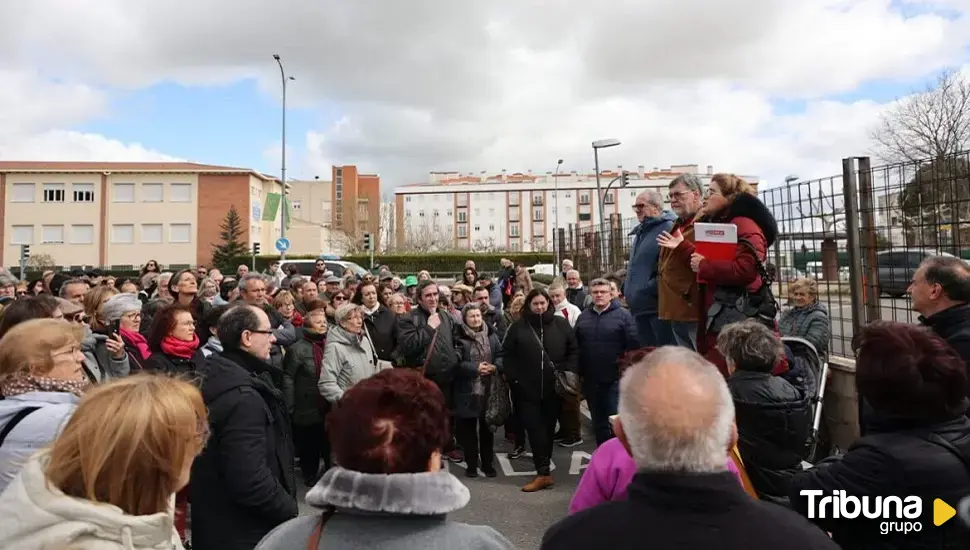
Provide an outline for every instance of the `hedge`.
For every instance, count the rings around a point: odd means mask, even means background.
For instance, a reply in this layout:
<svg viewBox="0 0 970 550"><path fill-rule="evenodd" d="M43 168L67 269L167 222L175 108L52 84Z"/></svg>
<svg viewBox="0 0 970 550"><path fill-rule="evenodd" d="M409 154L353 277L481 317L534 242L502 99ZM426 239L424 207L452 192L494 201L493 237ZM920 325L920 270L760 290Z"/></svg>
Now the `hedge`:
<svg viewBox="0 0 970 550"><path fill-rule="evenodd" d="M375 265L388 265L395 274L413 274L425 269L433 273L462 273L466 261L470 259L475 261L478 271L497 272L501 258L506 258L516 263L520 262L527 266L542 263L554 263L554 253L447 253L425 254L397 254L375 255ZM358 264L366 269L370 264L370 255L353 254L339 257L344 261L350 261ZM256 268L260 271L264 270L270 262L278 260L279 255L262 255L256 257ZM252 256L237 257L233 262L232 271L239 264L252 265ZM319 256L307 255L287 255L288 260L315 259Z"/></svg>

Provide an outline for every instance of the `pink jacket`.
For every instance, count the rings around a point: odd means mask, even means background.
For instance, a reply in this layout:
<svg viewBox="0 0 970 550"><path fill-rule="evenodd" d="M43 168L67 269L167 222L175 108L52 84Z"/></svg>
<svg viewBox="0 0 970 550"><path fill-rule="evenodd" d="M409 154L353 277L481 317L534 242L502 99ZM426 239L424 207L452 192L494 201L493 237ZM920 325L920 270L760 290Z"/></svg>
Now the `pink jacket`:
<svg viewBox="0 0 970 550"><path fill-rule="evenodd" d="M594 452L570 502L569 513L573 514L607 501L622 500L626 498L626 490L637 470L635 463L622 444L617 438L612 438L603 444ZM738 476L738 482L743 486L739 471L732 461L727 459L728 470Z"/></svg>

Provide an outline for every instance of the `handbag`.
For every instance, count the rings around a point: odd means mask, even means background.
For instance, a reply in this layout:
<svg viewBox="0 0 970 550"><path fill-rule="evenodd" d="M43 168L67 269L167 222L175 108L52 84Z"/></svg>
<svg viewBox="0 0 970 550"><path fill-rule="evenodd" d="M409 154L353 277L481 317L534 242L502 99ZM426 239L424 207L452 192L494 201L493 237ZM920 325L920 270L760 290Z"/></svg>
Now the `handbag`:
<svg viewBox="0 0 970 550"><path fill-rule="evenodd" d="M493 427L501 426L505 424L512 414L512 404L508 385L501 375L496 374L490 377L490 391L486 402L485 411L485 416L486 424Z"/></svg>
<svg viewBox="0 0 970 550"><path fill-rule="evenodd" d="M745 287L739 289L719 287L715 290L713 302L707 312L707 322L706 329L708 333L719 333L725 326L750 319L755 320L773 330L775 329L775 319L779 309L771 288L773 278L760 258L752 243L745 239L741 239L738 244L751 251L756 261L758 274L762 283L760 288L752 293Z"/></svg>
<svg viewBox="0 0 970 550"><path fill-rule="evenodd" d="M549 362L552 366L555 377L555 391L560 397L567 398L576 396L580 394L580 380L578 374L570 371L557 369L555 363L549 358ZM543 341L536 332L534 328L530 326L533 336L540 345L540 351L542 358L543 369L548 358Z"/></svg>

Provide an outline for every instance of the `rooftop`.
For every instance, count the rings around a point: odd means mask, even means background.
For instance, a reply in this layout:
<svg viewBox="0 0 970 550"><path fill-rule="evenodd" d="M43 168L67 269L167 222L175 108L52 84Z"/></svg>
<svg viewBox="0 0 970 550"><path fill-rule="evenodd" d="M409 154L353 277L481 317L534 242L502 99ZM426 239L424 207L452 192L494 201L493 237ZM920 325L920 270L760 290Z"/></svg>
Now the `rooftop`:
<svg viewBox="0 0 970 550"><path fill-rule="evenodd" d="M280 181L276 178L259 173L253 169L186 162L101 162L97 161L89 162L63 161L0 161L0 173L49 173L82 172L157 173L161 172L174 173L201 173L220 174L247 173L265 181Z"/></svg>

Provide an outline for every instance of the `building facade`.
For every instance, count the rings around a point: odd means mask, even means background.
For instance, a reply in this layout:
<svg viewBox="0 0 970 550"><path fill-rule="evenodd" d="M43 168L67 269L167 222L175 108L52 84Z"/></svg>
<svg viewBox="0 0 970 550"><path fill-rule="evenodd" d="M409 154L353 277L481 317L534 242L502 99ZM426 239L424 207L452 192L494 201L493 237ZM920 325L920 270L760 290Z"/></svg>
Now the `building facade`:
<svg viewBox="0 0 970 550"><path fill-rule="evenodd" d="M230 208L234 205L241 218L242 241L250 246L258 242L268 252L280 234L279 208L282 186L279 180L249 169L179 162L106 163L98 162L34 162L0 161L0 194L4 198L0 210L0 240L0 265L16 265L19 261L21 245L30 245L31 255L48 254L61 266L141 266L152 258L164 265L210 264L214 245L220 243L221 224Z"/></svg>
<svg viewBox="0 0 970 550"><path fill-rule="evenodd" d="M375 246L380 249L379 227L380 223L380 176L375 174L361 174L355 165L332 166L332 191L331 198L333 215L332 228L343 232L355 243L361 243L364 233L370 233L375 241Z"/></svg>
<svg viewBox="0 0 970 550"><path fill-rule="evenodd" d="M395 226L396 246L400 249L432 249L446 243L453 247L477 250L505 249L527 251L552 251L555 227L567 228L571 225L581 228L592 228L600 223L599 207L595 174L568 173L536 175L530 172L509 174L504 171L498 175L466 175L456 172L431 172L429 182L399 187L395 192ZM678 165L665 169L645 170L644 166L628 173L628 187L619 188L622 169L600 172L605 216L619 215L624 218L634 216L633 205L638 194L649 189L660 191L666 198L669 182L682 173L697 173L706 184L714 172L711 165L701 174L697 165ZM750 182L758 182L757 177L743 176ZM606 188L615 177L616 181L607 193Z"/></svg>

